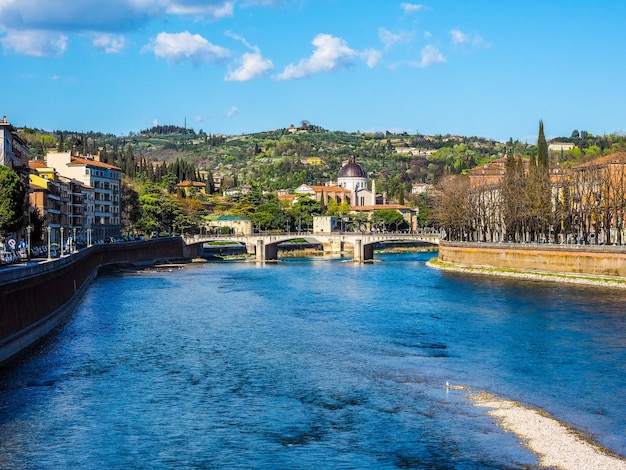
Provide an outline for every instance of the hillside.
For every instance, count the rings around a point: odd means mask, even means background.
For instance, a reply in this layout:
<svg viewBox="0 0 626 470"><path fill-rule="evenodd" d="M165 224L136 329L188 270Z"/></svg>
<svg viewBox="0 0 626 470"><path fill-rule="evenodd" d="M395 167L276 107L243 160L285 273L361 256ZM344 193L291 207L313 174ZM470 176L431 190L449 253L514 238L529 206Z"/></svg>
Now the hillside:
<svg viewBox="0 0 626 470"><path fill-rule="evenodd" d="M413 182L435 183L443 173L459 174L493 159L503 156L508 146L513 146L516 154L529 155L536 147L518 142L503 143L477 137L382 133L351 133L339 131L330 131L304 121L300 126L236 136L215 135L174 126L157 126L122 138L95 132L79 133L68 131L47 132L34 129L26 130L35 157L42 156L46 147L73 149L88 153L100 153L104 159L125 169L130 166L171 164L179 160L195 168L223 177L225 186L231 187L243 184L257 185L265 190L292 189L303 183L318 184L335 179L342 162L354 155L366 169L371 179L376 179L378 188L394 195L402 185L406 190ZM567 157L578 160L584 157L586 150L601 153L603 149L596 146L592 136L585 134L586 140ZM616 141L623 146L623 138L619 136L605 136L600 140L603 146L614 146Z"/></svg>

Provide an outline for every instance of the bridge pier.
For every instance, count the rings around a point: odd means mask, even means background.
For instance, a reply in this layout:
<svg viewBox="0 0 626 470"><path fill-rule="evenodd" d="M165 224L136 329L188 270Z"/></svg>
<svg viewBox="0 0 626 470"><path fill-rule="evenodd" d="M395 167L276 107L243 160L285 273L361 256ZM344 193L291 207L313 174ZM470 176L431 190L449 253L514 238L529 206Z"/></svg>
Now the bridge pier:
<svg viewBox="0 0 626 470"><path fill-rule="evenodd" d="M275 243L265 244L264 240L258 237L256 245L256 262L276 261L278 258L278 245Z"/></svg>
<svg viewBox="0 0 626 470"><path fill-rule="evenodd" d="M182 248L182 253L184 258L191 259L197 258L201 257L202 253L202 249L203 243L191 244L186 244L181 238Z"/></svg>
<svg viewBox="0 0 626 470"><path fill-rule="evenodd" d="M374 244L370 243L366 245L361 238L354 239L354 247L353 262L363 263L364 262L373 260L374 256Z"/></svg>

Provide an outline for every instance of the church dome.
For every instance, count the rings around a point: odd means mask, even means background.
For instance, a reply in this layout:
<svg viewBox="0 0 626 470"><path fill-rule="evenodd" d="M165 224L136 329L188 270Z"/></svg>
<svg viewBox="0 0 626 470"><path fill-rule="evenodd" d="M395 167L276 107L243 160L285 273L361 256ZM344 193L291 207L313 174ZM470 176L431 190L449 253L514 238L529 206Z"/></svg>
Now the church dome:
<svg viewBox="0 0 626 470"><path fill-rule="evenodd" d="M348 163L342 167L339 173L339 178L363 178L367 179L367 175L365 169L361 165L357 163L355 158L351 157Z"/></svg>

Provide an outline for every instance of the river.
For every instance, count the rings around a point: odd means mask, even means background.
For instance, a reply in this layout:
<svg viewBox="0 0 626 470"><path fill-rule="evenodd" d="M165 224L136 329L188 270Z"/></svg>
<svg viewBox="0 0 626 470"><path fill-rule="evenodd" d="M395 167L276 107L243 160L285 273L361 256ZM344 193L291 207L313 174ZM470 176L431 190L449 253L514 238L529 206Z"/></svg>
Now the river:
<svg viewBox="0 0 626 470"><path fill-rule="evenodd" d="M98 277L66 324L0 373L0 469L107 468L252 468L271 469L348 468L519 469L537 465L537 457L467 398L468 393L485 391L541 409L586 434L614 452L626 455L626 291L443 272L424 266L432 253L376 254L377 263L362 265L335 259L290 259L266 265L238 261L216 262L163 272L148 271ZM446 389L446 381L470 390Z"/></svg>

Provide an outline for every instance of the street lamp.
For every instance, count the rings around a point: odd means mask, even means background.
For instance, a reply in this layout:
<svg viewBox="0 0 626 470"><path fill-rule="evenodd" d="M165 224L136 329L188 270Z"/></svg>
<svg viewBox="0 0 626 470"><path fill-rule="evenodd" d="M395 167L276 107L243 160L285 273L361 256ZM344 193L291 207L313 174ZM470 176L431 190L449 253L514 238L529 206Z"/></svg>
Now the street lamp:
<svg viewBox="0 0 626 470"><path fill-rule="evenodd" d="M63 235L64 231L64 229L61 225L60 230L60 257L63 257L64 255L64 239Z"/></svg>
<svg viewBox="0 0 626 470"><path fill-rule="evenodd" d="M47 226L48 242L48 246L47 255L48 253L47 259L50 260L51 260L51 226L49 225Z"/></svg>
<svg viewBox="0 0 626 470"><path fill-rule="evenodd" d="M73 244L72 242L73 253L76 253L77 251L77 245L76 232L77 230L75 226L73 229Z"/></svg>
<svg viewBox="0 0 626 470"><path fill-rule="evenodd" d="M26 227L27 233L27 260L30 261L31 240L31 236L32 228L33 228L30 224Z"/></svg>
<svg viewBox="0 0 626 470"><path fill-rule="evenodd" d="M92 246L92 229L87 229L87 246L90 247Z"/></svg>

